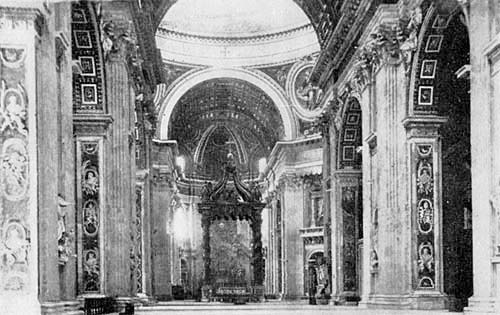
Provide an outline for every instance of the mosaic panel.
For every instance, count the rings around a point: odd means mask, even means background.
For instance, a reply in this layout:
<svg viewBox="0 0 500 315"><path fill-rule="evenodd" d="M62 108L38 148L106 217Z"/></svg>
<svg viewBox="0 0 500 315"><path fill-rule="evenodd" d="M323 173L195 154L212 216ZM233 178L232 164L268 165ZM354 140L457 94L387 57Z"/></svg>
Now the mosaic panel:
<svg viewBox="0 0 500 315"><path fill-rule="evenodd" d="M79 141L80 148L81 160L80 172L81 208L80 214L82 218L83 222L82 226L83 232L81 236L82 249L82 253L79 258L82 266L81 290L85 293L96 293L100 292L102 270L100 260L100 240L101 202L100 191L102 186L100 182L100 164L99 166L100 145L98 141Z"/></svg>
<svg viewBox="0 0 500 315"><path fill-rule="evenodd" d="M29 177L28 132L27 118L28 110L28 100L25 88L25 77L26 69L25 60L26 50L22 47L0 47L0 260L0 297L3 292L15 291L20 292L28 290L29 280L30 231L29 218L30 214L28 190L30 186Z"/></svg>
<svg viewBox="0 0 500 315"><path fill-rule="evenodd" d="M103 65L100 58L100 45L93 14L93 6L85 2L74 2L72 5L72 54L73 64L78 70L73 72L73 108L74 112L98 112L103 111L103 90L102 77Z"/></svg>
<svg viewBox="0 0 500 315"><path fill-rule="evenodd" d="M342 136L340 137L339 156L339 164L340 168L349 168L360 169L361 165L361 155L356 152L356 148L362 145L361 122L361 108L359 102L353 98L348 101L342 129Z"/></svg>
<svg viewBox="0 0 500 315"><path fill-rule="evenodd" d="M433 157L433 144L417 144L415 154L416 162L415 166L416 180L416 194L417 200L415 212L415 217L417 228L417 263L416 267L417 271L417 282L416 284L418 289L434 289L436 277L435 264L434 229L435 222L434 219L435 215L434 206L434 190Z"/></svg>
<svg viewBox="0 0 500 315"><path fill-rule="evenodd" d="M343 236L343 242L342 246L343 260L343 283L344 291L356 291L357 284L356 267L356 235L356 187L348 187L342 187L342 204Z"/></svg>
<svg viewBox="0 0 500 315"><path fill-rule="evenodd" d="M136 186L136 206L135 229L134 231L135 233L134 239L135 243L135 272L136 289L137 293L143 293L143 263L142 259L143 255L143 239L142 235L143 223L142 215L143 211L142 201L143 195L143 191L141 186Z"/></svg>

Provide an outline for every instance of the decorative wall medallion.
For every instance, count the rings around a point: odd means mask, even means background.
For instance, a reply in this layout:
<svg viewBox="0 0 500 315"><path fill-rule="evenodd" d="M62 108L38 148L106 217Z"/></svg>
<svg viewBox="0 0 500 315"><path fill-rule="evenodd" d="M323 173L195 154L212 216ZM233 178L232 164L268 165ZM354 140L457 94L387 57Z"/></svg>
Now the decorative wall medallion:
<svg viewBox="0 0 500 315"><path fill-rule="evenodd" d="M448 27L449 20L449 16L445 15L437 15L432 25L432 28L439 29L443 29Z"/></svg>
<svg viewBox="0 0 500 315"><path fill-rule="evenodd" d="M421 73L420 77L423 79L434 79L436 70L437 60L423 60L422 62Z"/></svg>
<svg viewBox="0 0 500 315"><path fill-rule="evenodd" d="M98 193L99 185L99 181L97 169L94 167L84 165L84 176L82 182L82 190L85 194L90 195L94 195Z"/></svg>
<svg viewBox="0 0 500 315"><path fill-rule="evenodd" d="M73 9L72 12L72 23L87 23L87 19L84 10L80 9Z"/></svg>
<svg viewBox="0 0 500 315"><path fill-rule="evenodd" d="M429 162L428 162L424 160L420 161L417 167L417 187L418 193L429 195L433 190L433 183L434 185L432 174L432 168Z"/></svg>
<svg viewBox="0 0 500 315"><path fill-rule="evenodd" d="M13 201L18 201L23 199L26 197L26 193L28 189L28 156L24 141L18 138L9 138L4 143L2 153L0 156L0 188L6 199Z"/></svg>
<svg viewBox="0 0 500 315"><path fill-rule="evenodd" d="M17 221L10 221L4 228L3 236L3 241L0 245L1 259L1 268L4 272L2 282L2 289L7 290L22 290L25 286L27 279L28 256L29 244L27 237L26 229Z"/></svg>
<svg viewBox="0 0 500 315"><path fill-rule="evenodd" d="M301 119L309 121L318 116L322 112L321 104L323 97L323 91L319 88L312 85L309 81L309 77L313 68L314 64L311 60L307 61L302 60L293 65L288 74L286 82L286 90L288 95L292 101L292 105Z"/></svg>
<svg viewBox="0 0 500 315"><path fill-rule="evenodd" d="M97 249L93 249L89 250L85 250L83 254L84 258L83 266L84 264L84 279L85 285L84 290L87 292L94 292L99 291L99 284L100 270L99 257Z"/></svg>
<svg viewBox="0 0 500 315"><path fill-rule="evenodd" d="M76 45L79 48L92 48L92 44L90 35L89 31L79 30L78 31L74 31L74 34Z"/></svg>
<svg viewBox="0 0 500 315"><path fill-rule="evenodd" d="M425 199L421 199L418 206L418 227L420 232L425 233L429 233L433 228L433 213L432 204L430 200Z"/></svg>
<svg viewBox="0 0 500 315"><path fill-rule="evenodd" d="M347 161L351 161L355 159L355 147L353 146L344 146L343 149L343 160Z"/></svg>
<svg viewBox="0 0 500 315"><path fill-rule="evenodd" d="M82 104L93 104L93 105L97 104L97 88L96 84L83 84L81 85L82 93Z"/></svg>
<svg viewBox="0 0 500 315"><path fill-rule="evenodd" d="M443 35L430 35L428 38L425 49L425 52L430 53L436 52L434 53L436 53L440 51L441 45L443 39Z"/></svg>
<svg viewBox="0 0 500 315"><path fill-rule="evenodd" d="M5 66L9 68L17 68L21 66L24 62L25 56L25 50L21 48L1 48L0 51L0 58Z"/></svg>
<svg viewBox="0 0 500 315"><path fill-rule="evenodd" d="M88 56L80 56L79 59L81 67L81 75L84 76L94 76L96 75L94 57Z"/></svg>
<svg viewBox="0 0 500 315"><path fill-rule="evenodd" d="M416 286L421 289L431 289L435 287L436 272L434 267L435 261L435 243L434 226L435 222L434 195L435 190L434 185L435 182L433 168L433 145L422 143L415 145L415 157L416 161L414 169L416 179L414 184L417 203L414 212L417 228L415 239L417 245L417 262L415 266L417 275Z"/></svg>
<svg viewBox="0 0 500 315"><path fill-rule="evenodd" d="M419 88L419 92L418 101L419 105L432 105L433 103L433 87L431 86L420 86Z"/></svg>
<svg viewBox="0 0 500 315"><path fill-rule="evenodd" d="M12 132L18 132L22 135L27 136L26 121L26 107L24 99L24 92L22 87L20 84L17 89L13 88L6 89L6 85L4 81L2 81L2 85L0 89L0 134L8 130Z"/></svg>
<svg viewBox="0 0 500 315"><path fill-rule="evenodd" d="M100 221L102 216L101 212L102 206L101 201L100 168L100 147L99 140L94 140L84 141L78 140L80 166L79 171L79 189L81 201L78 208L78 217L82 218L82 224L83 232L80 236L81 240L81 249L78 256L79 262L79 266L82 266L82 277L79 282L79 287L82 293L96 293L100 292L101 286L101 265L99 252L100 250Z"/></svg>
<svg viewBox="0 0 500 315"><path fill-rule="evenodd" d="M423 242L425 243L420 244L418 250L419 255L418 258L418 273L421 278L418 285L422 288L433 288L434 284L433 277L434 279L435 267L433 247L432 243L428 242Z"/></svg>
<svg viewBox="0 0 500 315"><path fill-rule="evenodd" d="M95 236L98 231L99 227L99 219L98 215L99 211L98 206L94 200L89 200L84 204L83 211L83 223L85 235L86 234L90 236Z"/></svg>

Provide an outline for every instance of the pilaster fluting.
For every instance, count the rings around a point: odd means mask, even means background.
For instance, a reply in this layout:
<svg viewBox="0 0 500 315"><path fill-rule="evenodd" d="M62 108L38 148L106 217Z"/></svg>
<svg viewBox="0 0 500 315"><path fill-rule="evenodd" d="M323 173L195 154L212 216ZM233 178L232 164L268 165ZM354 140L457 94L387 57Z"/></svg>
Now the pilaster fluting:
<svg viewBox="0 0 500 315"><path fill-rule="evenodd" d="M111 295L128 296L132 287L129 277L122 276L130 274L131 263L129 253L132 246L130 238L130 222L132 218L132 210L135 203L131 201L131 194L136 175L131 173L133 156L131 152L130 134L133 128L130 117L134 106L132 100L126 56L123 51L117 50L109 54L106 63L107 100L108 112L114 120L110 128L108 151L106 162L107 166L107 210L105 216L106 233L105 238L106 246L105 263L106 273L106 292Z"/></svg>

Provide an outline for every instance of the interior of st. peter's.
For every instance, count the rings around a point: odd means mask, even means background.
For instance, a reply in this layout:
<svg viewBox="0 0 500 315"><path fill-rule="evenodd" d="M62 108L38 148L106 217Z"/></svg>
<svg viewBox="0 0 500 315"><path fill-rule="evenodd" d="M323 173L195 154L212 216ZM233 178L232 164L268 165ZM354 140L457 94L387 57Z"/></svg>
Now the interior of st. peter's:
<svg viewBox="0 0 500 315"><path fill-rule="evenodd" d="M491 0L1 0L0 5L0 314L15 314L273 314L500 314L500 106L500 10L500 1Z"/></svg>

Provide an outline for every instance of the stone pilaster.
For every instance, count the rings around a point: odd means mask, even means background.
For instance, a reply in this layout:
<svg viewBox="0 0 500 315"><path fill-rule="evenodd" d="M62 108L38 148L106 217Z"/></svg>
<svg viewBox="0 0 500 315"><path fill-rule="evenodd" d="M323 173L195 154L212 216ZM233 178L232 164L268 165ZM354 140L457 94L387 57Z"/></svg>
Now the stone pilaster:
<svg viewBox="0 0 500 315"><path fill-rule="evenodd" d="M361 172L356 170L336 170L334 174L333 180L335 207L332 211L332 244L336 244L332 247L333 262L332 269L332 277L337 280L332 283L332 298L335 303L357 302L359 298L359 294L357 264L357 256L359 236L359 222L361 207L359 200L361 179Z"/></svg>
<svg viewBox="0 0 500 315"><path fill-rule="evenodd" d="M39 299L39 282L46 281L46 295L58 297L57 267L57 238L54 234L49 248L39 248L39 229L43 229L47 223L38 222L38 209L45 206L54 211L51 217L57 223L57 195L52 187L38 186L37 171L43 169L38 160L39 124L36 114L45 100L46 95L37 89L37 78L39 71L37 60L39 56L41 35L40 23L46 11L43 7L17 9L3 6L0 10L0 119L0 178L0 251L3 257L0 267L0 301L2 301L2 314L16 314L21 308L25 314L41 314ZM40 249L44 256L48 249L56 258L47 268L38 269ZM39 201L39 196L43 196L46 188L50 195ZM50 271L56 271L54 278L46 273ZM46 150L53 154L53 146ZM51 236L44 234L44 240ZM41 130L41 134L48 131Z"/></svg>
<svg viewBox="0 0 500 315"><path fill-rule="evenodd" d="M298 235L299 229L303 227L303 212L304 204L303 181L302 177L290 174L285 174L280 179L280 185L282 192L282 198L281 202L282 210L282 228L283 246L282 250L283 254L283 272L284 276L283 283L283 299L297 299L303 297L304 293L303 286L303 259L298 258L303 256L303 245L302 240Z"/></svg>
<svg viewBox="0 0 500 315"><path fill-rule="evenodd" d="M500 91L500 43L498 17L498 3L494 1L459 1L463 3L469 2L469 17L471 76L471 159L472 190L473 276L473 281L474 292L465 311L466 314L495 314L500 312L500 171L500 111L498 107L498 99Z"/></svg>
<svg viewBox="0 0 500 315"><path fill-rule="evenodd" d="M175 142L155 140L152 146L152 176L151 199L150 227L151 235L151 245L152 293L155 299L162 300L172 300L172 268L173 258L171 222L172 214L171 204L175 193L175 182L174 157L176 153L176 149Z"/></svg>
<svg viewBox="0 0 500 315"><path fill-rule="evenodd" d="M106 180L107 203L105 229L105 246L107 250L105 260L106 286L105 292L110 295L126 297L131 295L132 286L130 277L125 277L122 275L130 275L131 261L129 253L132 247L131 240L131 227L130 223L133 217L133 209L135 204L134 193L135 172L132 174L134 155L132 139L133 123L131 118L134 107L134 99L127 66L127 60L125 42L116 43L117 48L108 54L106 62L106 83L107 105L108 111L113 120L109 134L109 142L106 153Z"/></svg>

